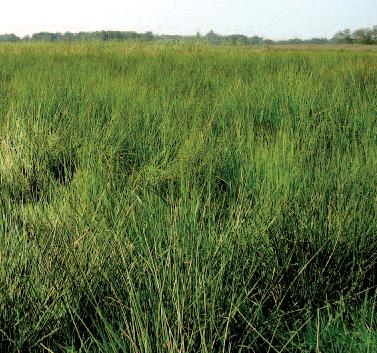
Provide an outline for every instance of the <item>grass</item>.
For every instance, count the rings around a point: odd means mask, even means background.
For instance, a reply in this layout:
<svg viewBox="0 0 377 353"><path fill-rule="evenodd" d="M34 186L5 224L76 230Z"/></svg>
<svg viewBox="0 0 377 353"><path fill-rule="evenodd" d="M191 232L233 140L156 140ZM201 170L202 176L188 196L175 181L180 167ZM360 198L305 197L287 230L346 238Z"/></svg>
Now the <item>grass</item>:
<svg viewBox="0 0 377 353"><path fill-rule="evenodd" d="M247 48L224 47L89 43L0 45L0 352L317 352L377 352L376 288L377 260L376 178L377 162L377 54L362 50L251 50Z"/></svg>

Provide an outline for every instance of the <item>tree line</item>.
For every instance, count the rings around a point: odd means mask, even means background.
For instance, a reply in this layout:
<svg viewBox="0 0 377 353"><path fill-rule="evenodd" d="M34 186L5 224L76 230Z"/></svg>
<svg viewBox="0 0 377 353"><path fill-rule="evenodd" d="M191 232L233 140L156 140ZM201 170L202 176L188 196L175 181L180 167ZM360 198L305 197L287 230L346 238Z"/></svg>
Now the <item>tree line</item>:
<svg viewBox="0 0 377 353"><path fill-rule="evenodd" d="M195 36L165 35L158 35L151 32L139 33L132 31L109 31L81 32L75 33L69 32L61 33L41 32L28 36L20 37L14 34L6 34L0 35L0 42L52 42L65 41L69 42L80 41L146 41L169 42L197 41L215 45L223 44L242 45L251 45L274 44L286 45L293 44L329 44L333 43L340 44L377 44L377 25L369 28L363 28L352 31L349 29L339 31L331 38L314 38L305 40L298 38L274 41L270 39L257 36L248 36L240 34L226 35L217 34L212 30L203 35L198 32Z"/></svg>
<svg viewBox="0 0 377 353"><path fill-rule="evenodd" d="M377 44L377 25L369 28L361 28L354 31L347 29L339 31L334 35L332 39L335 43L348 44L367 44L365 45Z"/></svg>

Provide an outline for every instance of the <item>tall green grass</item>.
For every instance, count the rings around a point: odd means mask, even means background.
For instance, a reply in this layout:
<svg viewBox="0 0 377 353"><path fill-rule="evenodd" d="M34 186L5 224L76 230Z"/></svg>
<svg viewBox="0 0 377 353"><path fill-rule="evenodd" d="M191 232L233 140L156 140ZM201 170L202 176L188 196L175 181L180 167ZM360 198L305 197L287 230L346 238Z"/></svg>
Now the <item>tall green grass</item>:
<svg viewBox="0 0 377 353"><path fill-rule="evenodd" d="M377 352L376 292L377 256L376 182L377 160L377 53L359 51L273 51L242 48L95 43L91 44L34 44L0 45L0 352L54 351L83 352Z"/></svg>

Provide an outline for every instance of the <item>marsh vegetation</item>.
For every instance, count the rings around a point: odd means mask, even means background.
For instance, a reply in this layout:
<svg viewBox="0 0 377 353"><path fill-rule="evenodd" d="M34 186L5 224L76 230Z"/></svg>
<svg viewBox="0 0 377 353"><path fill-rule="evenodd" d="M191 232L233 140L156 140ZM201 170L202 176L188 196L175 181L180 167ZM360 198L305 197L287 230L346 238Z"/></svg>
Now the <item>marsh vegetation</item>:
<svg viewBox="0 0 377 353"><path fill-rule="evenodd" d="M377 56L376 52L320 50L252 50L248 48L125 43L47 44L1 44L0 49L0 352L54 351L81 352L377 352L376 284L377 264L376 180Z"/></svg>

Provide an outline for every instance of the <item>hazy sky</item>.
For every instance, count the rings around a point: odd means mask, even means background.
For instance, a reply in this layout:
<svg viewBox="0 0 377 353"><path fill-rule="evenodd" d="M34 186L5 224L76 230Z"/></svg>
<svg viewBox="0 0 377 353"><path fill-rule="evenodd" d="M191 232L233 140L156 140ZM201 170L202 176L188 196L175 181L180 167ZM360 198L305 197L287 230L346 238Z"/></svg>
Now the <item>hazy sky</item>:
<svg viewBox="0 0 377 353"><path fill-rule="evenodd" d="M216 32L226 34L233 33L254 34L275 39L283 39L297 36L303 38L323 36L332 36L338 29L363 27L377 24L377 0L58 0L0 0L0 33L13 32L19 35L29 34L40 31L59 31L100 30L104 29L146 31L150 30L157 33L196 34L197 30L204 34L212 28Z"/></svg>

